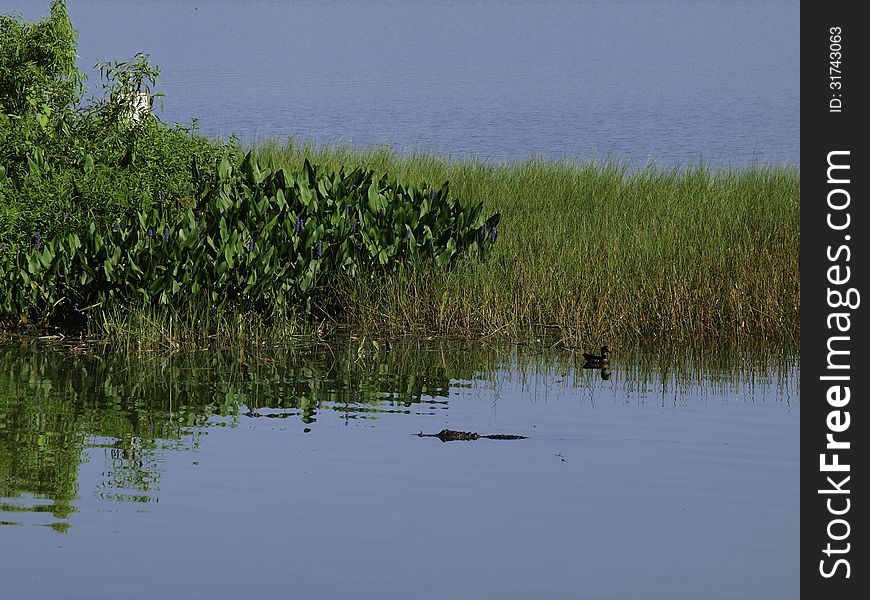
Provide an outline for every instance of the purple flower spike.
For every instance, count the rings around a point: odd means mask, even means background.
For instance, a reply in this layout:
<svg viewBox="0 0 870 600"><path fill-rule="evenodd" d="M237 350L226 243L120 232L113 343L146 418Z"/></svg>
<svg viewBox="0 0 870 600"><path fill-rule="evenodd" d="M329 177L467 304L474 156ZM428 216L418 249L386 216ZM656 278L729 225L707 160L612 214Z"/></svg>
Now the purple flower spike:
<svg viewBox="0 0 870 600"><path fill-rule="evenodd" d="M303 225L301 218L297 217L295 226L294 231L295 234L298 234L301 229Z"/></svg>
<svg viewBox="0 0 870 600"><path fill-rule="evenodd" d="M484 237L487 237L488 235L488 224L485 222L483 225L483 229Z"/></svg>
<svg viewBox="0 0 870 600"><path fill-rule="evenodd" d="M0 248L0 250L5 251L7 247L5 243L4 242Z"/></svg>
<svg viewBox="0 0 870 600"><path fill-rule="evenodd" d="M170 236L168 228L165 228L164 231L164 240L167 244L169 242L169 238Z"/></svg>
<svg viewBox="0 0 870 600"><path fill-rule="evenodd" d="M497 236L497 230L494 226L492 229L491 236L491 241L493 244L496 240Z"/></svg>
<svg viewBox="0 0 870 600"><path fill-rule="evenodd" d="M406 225L406 234L405 239L408 240L410 239L411 235L411 230Z"/></svg>
<svg viewBox="0 0 870 600"><path fill-rule="evenodd" d="M434 200L435 191L434 188L430 191L430 200Z"/></svg>
<svg viewBox="0 0 870 600"><path fill-rule="evenodd" d="M346 211L346 216L349 216L352 208L351 205L347 205L346 208L345 213Z"/></svg>
<svg viewBox="0 0 870 600"><path fill-rule="evenodd" d="M121 227L120 222L117 222L116 225L116 231L119 232L121 231Z"/></svg>
<svg viewBox="0 0 870 600"><path fill-rule="evenodd" d="M149 238L153 238L153 229L149 229L148 232L148 236Z"/></svg>
<svg viewBox="0 0 870 600"><path fill-rule="evenodd" d="M249 242L248 248L249 252L252 252L254 248L254 242L253 237Z"/></svg>
<svg viewBox="0 0 870 600"><path fill-rule="evenodd" d="M353 225L351 231L353 233L356 231L358 223L358 220L356 216L355 216Z"/></svg>
<svg viewBox="0 0 870 600"><path fill-rule="evenodd" d="M63 213L63 217L64 223L67 219L68 215L67 211L64 211Z"/></svg>
<svg viewBox="0 0 870 600"><path fill-rule="evenodd" d="M35 245L35 249L39 250L41 247L41 234L39 230L36 232Z"/></svg>
<svg viewBox="0 0 870 600"><path fill-rule="evenodd" d="M322 241L318 241L317 248L317 254L318 258L322 257Z"/></svg>

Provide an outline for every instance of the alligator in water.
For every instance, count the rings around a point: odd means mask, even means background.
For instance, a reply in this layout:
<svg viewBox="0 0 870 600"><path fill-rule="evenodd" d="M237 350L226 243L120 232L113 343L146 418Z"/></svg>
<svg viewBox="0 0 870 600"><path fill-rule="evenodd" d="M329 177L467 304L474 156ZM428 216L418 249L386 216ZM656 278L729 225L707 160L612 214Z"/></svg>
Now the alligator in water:
<svg viewBox="0 0 870 600"><path fill-rule="evenodd" d="M455 441L470 441L483 438L487 439L502 440L508 440L527 439L527 436L501 434L483 435L473 432L456 431L447 429L443 429L438 434L424 434L421 430L417 435L420 437L438 437L442 442Z"/></svg>

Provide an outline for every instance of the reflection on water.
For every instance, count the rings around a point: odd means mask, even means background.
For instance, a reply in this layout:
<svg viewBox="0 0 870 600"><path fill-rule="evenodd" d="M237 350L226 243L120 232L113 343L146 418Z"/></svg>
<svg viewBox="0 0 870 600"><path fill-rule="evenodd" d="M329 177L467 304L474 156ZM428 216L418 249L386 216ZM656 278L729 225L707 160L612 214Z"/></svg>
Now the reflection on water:
<svg viewBox="0 0 870 600"><path fill-rule="evenodd" d="M450 390L490 382L496 389L509 380L537 388L589 388L610 383L612 369L587 369L580 353L440 342L403 342L361 353L361 345L348 342L269 351L204 351L138 358L110 351L81 356L33 342L0 348L0 494L0 512L14 517L0 519L1 523L18 523L14 515L21 512L46 513L64 520L76 510L78 466L87 459L85 448L100 450L105 466L96 496L99 500L148 503L160 492L161 451L195 449L207 427L236 427L244 418L299 419L308 433L325 410L344 421L377 419L384 414L438 415L448 410ZM786 403L797 393L789 354L737 354L724 352L710 356L659 356L637 354L619 362L613 384L625 392L625 402L671 402L685 405L700 393L715 393L751 401L756 389L774 387Z"/></svg>
<svg viewBox="0 0 870 600"><path fill-rule="evenodd" d="M0 554L8 557L12 598L36 581L48 596L91 587L99 564L118 562L119 574L131 569L144 580L157 571L165 591L186 589L190 572L170 557L184 553L201 581L222 582L221 560L242 547L263 570L241 573L230 588L206 583L199 593L242 595L252 586L274 596L285 583L264 574L281 571L293 555L298 592L329 591L335 598L386 585L384 597L535 597L571 597L578 588L595 598L754 597L793 597L797 585L799 368L792 352L613 353L608 370L584 369L582 353L531 346L408 340L377 344L350 339L289 349L217 350L135 357L101 347L82 355L35 342L0 346ZM417 434L444 430L525 436L521 441L477 439L449 445ZM312 557L335 553L357 556L340 573ZM396 571L386 565L404 561L410 552L431 569Z"/></svg>

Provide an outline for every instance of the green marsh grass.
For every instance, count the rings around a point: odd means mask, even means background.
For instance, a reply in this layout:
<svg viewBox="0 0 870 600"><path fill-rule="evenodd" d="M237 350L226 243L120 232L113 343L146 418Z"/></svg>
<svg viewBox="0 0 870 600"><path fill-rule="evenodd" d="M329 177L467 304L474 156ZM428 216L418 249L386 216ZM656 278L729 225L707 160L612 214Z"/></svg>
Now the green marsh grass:
<svg viewBox="0 0 870 600"><path fill-rule="evenodd" d="M87 329L81 332L83 338L108 341L112 346L132 353L177 351L208 347L238 348L267 346L271 348L278 346L303 344L306 340L322 337L326 332L324 326L308 319L290 317L268 321L257 313L228 310L215 310L192 304L187 306L170 309L154 307L141 307L130 310L119 307L98 311L87 322Z"/></svg>
<svg viewBox="0 0 870 600"><path fill-rule="evenodd" d="M799 171L797 167L762 167L717 171L699 166L670 171L651 168L635 171L614 163L580 163L534 159L513 163L489 163L479 160L455 160L421 152L403 156L389 149L265 142L252 148L259 161L298 170L306 158L322 169L364 167L423 184L450 182L450 193L469 203L483 202L486 213L501 212L497 242L487 259L463 258L451 269L431 267L401 269L374 279L339 279L331 282L327 303L313 306L310 315L275 323L255 314L237 314L232 307L218 312L204 305L167 310L154 308L97 310L87 318L88 333L141 349L196 347L208 344L267 344L342 330L375 336L432 335L452 337L542 339L568 347L596 348L602 343L659 347L671 345L799 344Z"/></svg>
<svg viewBox="0 0 870 600"><path fill-rule="evenodd" d="M468 207L482 201L485 214L501 213L497 242L484 260L472 254L443 269L424 263L363 277L330 277L308 313L282 300L281 320L250 312L257 303L216 308L197 304L160 309L127 305L70 307L63 317L89 332L139 349L209 343L266 343L348 327L370 336L417 334L465 337L541 338L568 346L595 348L602 344L710 346L768 342L799 343L799 168L795 166L716 170L697 165L669 171L652 167L637 171L612 161L579 163L536 159L512 163L452 159L421 151L399 156L388 147L317 146L309 143L263 141L252 148L259 162L299 170L307 158L322 171L361 166L420 187L450 182L450 193ZM170 127L153 120L131 127L126 118L129 94L155 85L159 72L142 53L129 62L102 64L106 96L85 103L75 62L76 38L64 0L53 0L50 17L29 25L16 17L0 16L0 178L0 254L34 246L63 233L109 227L164 198L185 206L196 201L196 163L208 169L228 154L246 152L234 141L206 140L187 127ZM0 338L40 320L3 288L7 305ZM8 271L11 291L19 291L18 272ZM28 51L39 61L21 62ZM35 261L27 271L41 272Z"/></svg>
<svg viewBox="0 0 870 600"><path fill-rule="evenodd" d="M712 170L703 166L666 170L650 167L636 172L612 162L582 164L533 158L522 162L493 164L478 160L455 160L421 152L401 156L387 148L354 149L348 146L320 146L290 142L284 145L262 142L253 149L260 159L297 169L305 158L325 168L363 166L416 181L450 181L451 192L470 202L483 201L485 212L502 212L498 242L487 261L465 260L452 270L427 269L398 272L374 285L348 281L335 290L345 322L380 334L431 333L461 336L545 336L571 346L605 340L614 343L732 344L749 340L799 343L799 224L800 178L797 166Z"/></svg>

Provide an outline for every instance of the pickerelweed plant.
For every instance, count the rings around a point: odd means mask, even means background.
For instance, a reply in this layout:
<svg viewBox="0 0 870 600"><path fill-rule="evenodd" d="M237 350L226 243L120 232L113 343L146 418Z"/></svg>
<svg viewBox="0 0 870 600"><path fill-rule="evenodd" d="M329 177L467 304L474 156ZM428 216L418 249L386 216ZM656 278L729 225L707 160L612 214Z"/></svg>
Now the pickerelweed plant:
<svg viewBox="0 0 870 600"><path fill-rule="evenodd" d="M468 207L449 194L447 182L438 187L403 182L360 169L320 173L307 160L299 172L268 166L261 168L249 153L238 163L224 159L213 172L202 172L194 160L193 179L199 183L193 198L161 198L130 218L103 229L92 223L86 234L69 233L50 240L38 233L31 244L0 250L0 316L10 318L28 315L30 321L67 317L86 311L132 305L177 305L194 301L219 310L227 306L240 310L255 311L269 318L311 311L312 302L330 306L330 284L338 278L372 278L402 268L427 264L448 268L461 254L484 256L496 241L499 213L484 219L482 202Z"/></svg>

